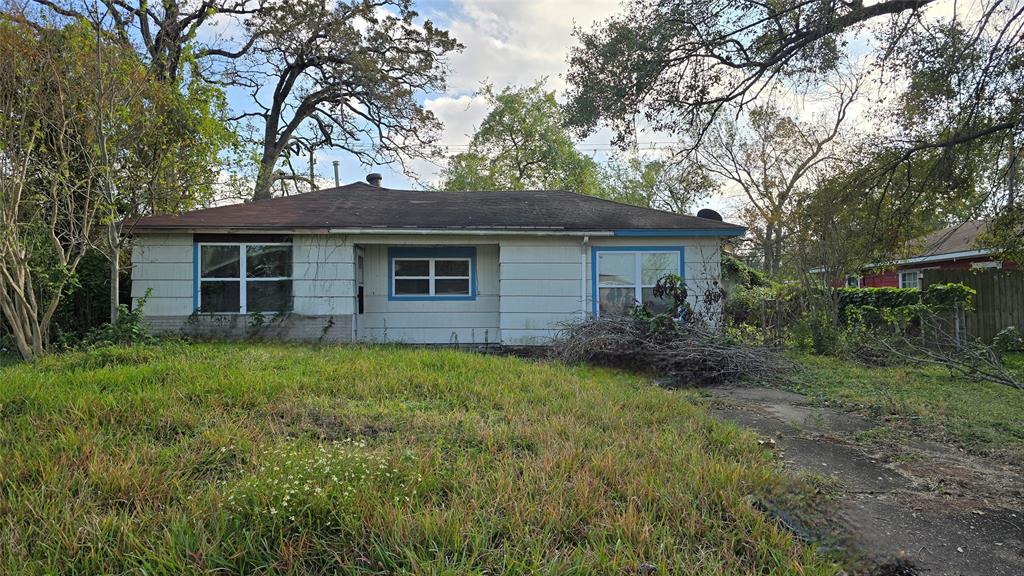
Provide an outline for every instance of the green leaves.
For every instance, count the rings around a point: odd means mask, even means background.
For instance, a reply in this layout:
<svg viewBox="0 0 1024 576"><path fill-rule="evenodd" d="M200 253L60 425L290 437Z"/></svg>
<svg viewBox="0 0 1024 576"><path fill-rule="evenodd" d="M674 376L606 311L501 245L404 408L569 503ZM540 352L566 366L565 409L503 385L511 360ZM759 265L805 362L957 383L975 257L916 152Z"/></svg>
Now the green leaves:
<svg viewBox="0 0 1024 576"><path fill-rule="evenodd" d="M468 152L454 156L444 174L444 188L451 190L485 190L566 189L589 195L602 195L600 170L597 162L577 151L564 125L562 113L553 91L545 90L543 79L525 88L508 87L498 92L490 84L481 91L492 108L472 138Z"/></svg>

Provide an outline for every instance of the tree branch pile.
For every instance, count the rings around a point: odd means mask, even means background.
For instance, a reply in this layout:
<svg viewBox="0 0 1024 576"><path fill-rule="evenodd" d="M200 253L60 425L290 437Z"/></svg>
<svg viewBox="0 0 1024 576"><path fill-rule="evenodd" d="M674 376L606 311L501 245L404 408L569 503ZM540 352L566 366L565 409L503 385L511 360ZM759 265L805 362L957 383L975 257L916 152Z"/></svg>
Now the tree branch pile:
<svg viewBox="0 0 1024 576"><path fill-rule="evenodd" d="M777 381L793 368L780 354L769 348L736 344L717 332L696 324L689 324L669 330L653 329L648 323L628 317L613 317L596 319L565 325L561 336L552 349L559 360L571 363L583 362L647 372L663 377L674 387L722 385L746 380Z"/></svg>
<svg viewBox="0 0 1024 576"><path fill-rule="evenodd" d="M968 338L955 326L955 322L937 315L922 315L919 327L913 331L897 331L887 334L876 331L868 337L862 338L857 351L857 357L870 359L872 363L897 363L922 366L937 366L948 370L951 375L979 382L989 382L1024 390L1024 386L1005 365L993 348L975 339Z"/></svg>

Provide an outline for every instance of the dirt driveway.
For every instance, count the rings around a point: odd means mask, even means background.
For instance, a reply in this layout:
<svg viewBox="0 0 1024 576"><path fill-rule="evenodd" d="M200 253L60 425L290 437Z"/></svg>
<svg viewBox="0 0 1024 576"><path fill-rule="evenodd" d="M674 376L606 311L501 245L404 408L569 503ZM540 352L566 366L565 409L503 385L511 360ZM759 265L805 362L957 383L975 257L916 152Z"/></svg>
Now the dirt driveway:
<svg viewBox="0 0 1024 576"><path fill-rule="evenodd" d="M810 405L805 397L791 392L765 388L727 388L709 390L714 399L711 410L718 416L754 430L767 445L775 447L788 471L818 474L837 485L834 511L826 512L832 524L843 526L841 540L861 554L880 573L897 574L1007 576L1024 576L1024 463L1001 462L968 454L956 447L916 439L895 452L862 440L873 430L885 425L858 415Z"/></svg>

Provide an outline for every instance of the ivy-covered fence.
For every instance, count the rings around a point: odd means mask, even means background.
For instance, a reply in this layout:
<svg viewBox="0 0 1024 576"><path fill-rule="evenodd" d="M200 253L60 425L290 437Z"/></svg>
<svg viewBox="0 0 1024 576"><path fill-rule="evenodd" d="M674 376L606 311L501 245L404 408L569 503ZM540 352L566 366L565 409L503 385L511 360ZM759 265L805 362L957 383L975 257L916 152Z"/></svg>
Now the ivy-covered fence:
<svg viewBox="0 0 1024 576"><path fill-rule="evenodd" d="M1002 270L996 269L974 270L928 269L924 272L922 284L927 291L938 285L946 285L951 283L964 284L974 289L977 293L973 300L973 309L966 313L966 327L967 333L988 343L1000 332L1011 327L1016 327L1018 331L1024 332L1024 270Z"/></svg>

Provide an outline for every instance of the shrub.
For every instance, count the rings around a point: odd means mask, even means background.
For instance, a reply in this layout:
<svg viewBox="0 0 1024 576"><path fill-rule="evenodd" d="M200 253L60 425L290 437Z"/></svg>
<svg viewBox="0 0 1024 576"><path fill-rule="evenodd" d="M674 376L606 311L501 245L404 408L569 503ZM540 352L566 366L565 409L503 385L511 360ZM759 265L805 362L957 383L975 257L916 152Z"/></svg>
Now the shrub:
<svg viewBox="0 0 1024 576"><path fill-rule="evenodd" d="M819 309L809 309L788 327L787 341L798 348L822 355L841 355L846 342L844 329L836 323L826 311Z"/></svg>
<svg viewBox="0 0 1024 576"><path fill-rule="evenodd" d="M936 312L946 312L958 309L973 310L973 300L977 293L975 289L961 283L932 284L921 294L921 302Z"/></svg>
<svg viewBox="0 0 1024 576"><path fill-rule="evenodd" d="M143 321L142 314L144 305L152 290L147 290L146 294L138 300L137 305L134 310L123 304L119 306L118 318L115 322L106 324L89 332L83 340L83 344L89 347L96 347L114 345L128 345L153 342L154 338L150 335Z"/></svg>
<svg viewBox="0 0 1024 576"><path fill-rule="evenodd" d="M869 306L879 309L896 308L919 303L921 299L921 290L906 288L841 288L836 290L839 318L845 318L846 308Z"/></svg>
<svg viewBox="0 0 1024 576"><path fill-rule="evenodd" d="M724 254L721 261L721 272L723 281L727 287L741 287L745 288L762 287L768 287L772 284L767 275L762 271L752 267L732 255Z"/></svg>
<svg viewBox="0 0 1024 576"><path fill-rule="evenodd" d="M1014 326L1010 326L1005 328L995 335L992 342L992 346L995 351L1001 355L1011 352L1020 352L1024 351L1024 336L1018 328Z"/></svg>

